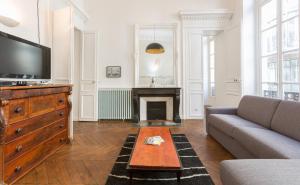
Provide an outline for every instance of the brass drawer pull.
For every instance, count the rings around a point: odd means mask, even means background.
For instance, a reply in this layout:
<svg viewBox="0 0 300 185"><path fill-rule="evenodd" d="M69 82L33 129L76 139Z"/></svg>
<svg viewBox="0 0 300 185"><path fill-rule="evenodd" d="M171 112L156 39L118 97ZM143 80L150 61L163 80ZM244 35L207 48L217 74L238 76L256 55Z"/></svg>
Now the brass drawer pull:
<svg viewBox="0 0 300 185"><path fill-rule="evenodd" d="M17 134L21 133L23 129L21 128L17 128L15 132Z"/></svg>
<svg viewBox="0 0 300 185"><path fill-rule="evenodd" d="M62 124L58 126L60 127L58 128L64 128L64 125Z"/></svg>
<svg viewBox="0 0 300 185"><path fill-rule="evenodd" d="M23 148L22 145L20 145L16 147L16 152L21 152Z"/></svg>
<svg viewBox="0 0 300 185"><path fill-rule="evenodd" d="M64 99L59 99L59 103L64 103Z"/></svg>
<svg viewBox="0 0 300 185"><path fill-rule="evenodd" d="M15 169L15 172L19 172L23 169L22 168L21 166L17 166Z"/></svg>
<svg viewBox="0 0 300 185"><path fill-rule="evenodd" d="M64 116L64 112L60 112L59 114L60 116Z"/></svg>
<svg viewBox="0 0 300 185"><path fill-rule="evenodd" d="M22 110L22 107L17 107L14 111L15 113L19 113L22 112L23 108Z"/></svg>

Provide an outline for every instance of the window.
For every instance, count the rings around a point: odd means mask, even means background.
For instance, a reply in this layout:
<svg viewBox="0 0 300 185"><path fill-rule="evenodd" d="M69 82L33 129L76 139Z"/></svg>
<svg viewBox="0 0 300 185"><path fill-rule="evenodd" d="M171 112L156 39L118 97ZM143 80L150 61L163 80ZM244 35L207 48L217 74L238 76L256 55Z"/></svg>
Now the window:
<svg viewBox="0 0 300 185"><path fill-rule="evenodd" d="M209 53L208 51L209 55L209 85L210 96L215 96L215 41L212 39L210 39L209 42L209 49L208 47Z"/></svg>
<svg viewBox="0 0 300 185"><path fill-rule="evenodd" d="M266 97L279 98L287 100L299 101L299 88L300 82L299 75L300 77L299 64L299 0L265 0L259 7L259 29L260 57L259 61L260 71L260 84L261 94Z"/></svg>

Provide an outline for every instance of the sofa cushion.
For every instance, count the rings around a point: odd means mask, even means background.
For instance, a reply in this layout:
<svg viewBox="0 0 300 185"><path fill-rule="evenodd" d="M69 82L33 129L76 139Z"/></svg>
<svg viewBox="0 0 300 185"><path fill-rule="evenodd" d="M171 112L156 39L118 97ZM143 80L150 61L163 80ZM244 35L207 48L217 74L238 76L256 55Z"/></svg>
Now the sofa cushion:
<svg viewBox="0 0 300 185"><path fill-rule="evenodd" d="M267 159L259 160L229 160L221 162L220 173L221 178L223 185L300 185L300 177L299 173L300 169L300 160L282 160L278 159L274 160Z"/></svg>
<svg viewBox="0 0 300 185"><path fill-rule="evenodd" d="M300 142L275 132L271 130L265 129L254 128L244 127L237 127L233 133L233 137L244 147L251 153L258 158L271 159L277 158L278 159L285 159L283 158L292 159L300 159Z"/></svg>
<svg viewBox="0 0 300 185"><path fill-rule="evenodd" d="M271 129L282 134L297 140L300 141L300 103L298 102L286 101L282 101L279 105L274 115L273 119L271 123Z"/></svg>
<svg viewBox="0 0 300 185"><path fill-rule="evenodd" d="M243 118L248 120L259 124L267 128L270 128L271 122L273 115L276 110L278 105L280 102L280 100L267 98L254 96L244 96L240 102L237 112L237 114Z"/></svg>
<svg viewBox="0 0 300 185"><path fill-rule="evenodd" d="M219 130L232 137L232 134L235 128L238 127L246 127L263 128L265 128L259 125L246 120L240 117L235 115L221 114L210 114L208 118L208 123Z"/></svg>

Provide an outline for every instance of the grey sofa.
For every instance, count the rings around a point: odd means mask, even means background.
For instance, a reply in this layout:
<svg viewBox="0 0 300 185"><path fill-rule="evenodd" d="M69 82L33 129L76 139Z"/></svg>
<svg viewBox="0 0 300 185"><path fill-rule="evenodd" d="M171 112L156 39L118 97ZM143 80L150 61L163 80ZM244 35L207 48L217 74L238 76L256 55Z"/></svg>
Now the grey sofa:
<svg viewBox="0 0 300 185"><path fill-rule="evenodd" d="M300 159L263 159L255 160L247 159L245 160L230 160L222 162L220 172L221 178L223 185L300 185Z"/></svg>
<svg viewBox="0 0 300 185"><path fill-rule="evenodd" d="M244 96L240 102L238 108L220 108L206 107L206 129L208 134L214 138L220 143L236 157L242 159L300 159L300 102L283 101L274 99L252 96Z"/></svg>
<svg viewBox="0 0 300 185"><path fill-rule="evenodd" d="M206 129L208 134L214 138L236 157L243 160L230 160L222 162L220 172L221 179L224 185L300 185L300 103L252 96L244 96L241 101L238 108L218 108L206 107Z"/></svg>

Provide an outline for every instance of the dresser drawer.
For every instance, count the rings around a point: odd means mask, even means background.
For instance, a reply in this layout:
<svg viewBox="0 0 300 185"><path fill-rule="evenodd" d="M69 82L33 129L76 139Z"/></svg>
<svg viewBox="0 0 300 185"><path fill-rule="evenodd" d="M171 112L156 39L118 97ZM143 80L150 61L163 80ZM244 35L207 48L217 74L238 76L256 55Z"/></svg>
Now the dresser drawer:
<svg viewBox="0 0 300 185"><path fill-rule="evenodd" d="M31 117L43 114L49 112L54 111L56 108L56 95L49 95L47 96L41 96L29 98L29 113L30 117Z"/></svg>
<svg viewBox="0 0 300 185"><path fill-rule="evenodd" d="M61 145L67 142L67 133L66 131L59 134L33 149L27 152L22 156L8 163L4 163L4 179L6 183L10 184L14 182L16 180L34 167L36 166L48 156L55 152Z"/></svg>
<svg viewBox="0 0 300 185"><path fill-rule="evenodd" d="M57 94L55 98L56 104L56 108L58 109L66 107L67 103L67 95L64 93L60 93L62 94Z"/></svg>
<svg viewBox="0 0 300 185"><path fill-rule="evenodd" d="M28 115L28 99L16 99L18 100L13 100L9 102L9 106L7 107L8 113L8 122L9 124L22 120L26 119Z"/></svg>
<svg viewBox="0 0 300 185"><path fill-rule="evenodd" d="M14 141L9 143L8 144L4 146L4 161L7 162L23 154L34 147L35 146L50 138L58 133L62 132L62 131L66 130L66 120L62 119L48 126L41 129L36 130L36 131L24 136L20 137Z"/></svg>
<svg viewBox="0 0 300 185"><path fill-rule="evenodd" d="M22 121L10 125L6 128L5 141L6 143L23 136L35 130L46 126L50 124L63 118L67 119L68 113L66 109L59 109L61 110L54 111L46 114Z"/></svg>

